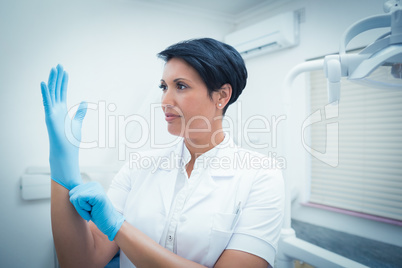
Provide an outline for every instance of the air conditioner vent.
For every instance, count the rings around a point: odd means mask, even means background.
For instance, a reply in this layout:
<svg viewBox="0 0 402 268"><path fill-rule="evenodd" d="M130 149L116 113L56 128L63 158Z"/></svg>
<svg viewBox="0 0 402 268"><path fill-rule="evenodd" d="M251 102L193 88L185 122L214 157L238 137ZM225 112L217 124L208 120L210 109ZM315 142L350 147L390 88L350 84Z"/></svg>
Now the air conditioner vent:
<svg viewBox="0 0 402 268"><path fill-rule="evenodd" d="M265 20L253 25L231 33L226 36L224 41L236 48L243 57L247 58L282 49L298 45L299 41L298 30L298 19L294 12L287 12Z"/></svg>

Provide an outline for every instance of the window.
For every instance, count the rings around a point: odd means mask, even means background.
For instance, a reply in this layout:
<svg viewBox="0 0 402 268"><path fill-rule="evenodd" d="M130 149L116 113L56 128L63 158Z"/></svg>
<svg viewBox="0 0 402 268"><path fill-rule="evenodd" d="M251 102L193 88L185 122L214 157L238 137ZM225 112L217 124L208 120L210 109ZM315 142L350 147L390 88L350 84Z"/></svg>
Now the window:
<svg viewBox="0 0 402 268"><path fill-rule="evenodd" d="M338 122L338 165L333 167L311 156L311 189L309 202L380 217L402 221L402 90L389 90L366 87L343 79L337 118L332 118L330 122ZM310 74L311 89L310 100L311 113L328 105L326 79L322 71L315 71ZM326 124L317 123L310 125L311 147L322 152L326 150Z"/></svg>

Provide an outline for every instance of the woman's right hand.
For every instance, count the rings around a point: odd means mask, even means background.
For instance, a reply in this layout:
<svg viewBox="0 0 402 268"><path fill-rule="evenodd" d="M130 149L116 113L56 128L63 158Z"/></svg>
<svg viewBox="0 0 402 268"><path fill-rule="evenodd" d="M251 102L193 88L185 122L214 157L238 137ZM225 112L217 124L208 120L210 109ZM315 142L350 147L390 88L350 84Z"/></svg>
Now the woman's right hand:
<svg viewBox="0 0 402 268"><path fill-rule="evenodd" d="M68 74L64 71L62 65L56 67L51 69L49 77L48 84L41 82L41 88L46 122L49 138L50 152L49 159L52 179L69 190L82 183L79 167L79 147L81 140L81 132L82 122L86 114L87 102L81 102L73 119L72 120L68 114L66 102L68 79Z"/></svg>

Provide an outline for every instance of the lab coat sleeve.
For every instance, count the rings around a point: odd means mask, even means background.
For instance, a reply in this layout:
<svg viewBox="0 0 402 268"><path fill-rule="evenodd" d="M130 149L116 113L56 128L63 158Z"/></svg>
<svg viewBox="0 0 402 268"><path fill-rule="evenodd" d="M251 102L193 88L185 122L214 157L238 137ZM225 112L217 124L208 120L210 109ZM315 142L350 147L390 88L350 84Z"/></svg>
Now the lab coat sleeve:
<svg viewBox="0 0 402 268"><path fill-rule="evenodd" d="M133 171L127 162L114 177L110 186L108 190L107 195L110 200L115 208L119 213L123 214L124 208L128 195L131 190L131 185L133 177Z"/></svg>
<svg viewBox="0 0 402 268"><path fill-rule="evenodd" d="M251 187L247 201L243 208L239 221L235 229L232 237L226 249L233 249L247 252L258 256L266 260L270 265L274 264L275 257L284 215L284 184L281 169L261 169L257 174Z"/></svg>

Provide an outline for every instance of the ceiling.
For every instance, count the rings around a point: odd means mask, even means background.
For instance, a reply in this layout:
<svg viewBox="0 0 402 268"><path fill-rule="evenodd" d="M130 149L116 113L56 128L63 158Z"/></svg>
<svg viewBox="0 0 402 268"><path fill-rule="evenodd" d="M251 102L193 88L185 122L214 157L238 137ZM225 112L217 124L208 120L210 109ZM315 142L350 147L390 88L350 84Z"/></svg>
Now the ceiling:
<svg viewBox="0 0 402 268"><path fill-rule="evenodd" d="M173 3L178 4L184 6L213 11L230 15L234 16L239 14L246 10L266 2L271 2L271 0L169 0L169 3Z"/></svg>
<svg viewBox="0 0 402 268"><path fill-rule="evenodd" d="M132 1L140 2L144 4L162 6L165 8L169 8L179 10L192 10L192 11L204 13L204 15L220 16L224 19L229 20L236 20L236 18L241 16L251 11L255 11L262 7L269 5L275 5L283 2L287 2L287 0L220 0L134 0Z"/></svg>

